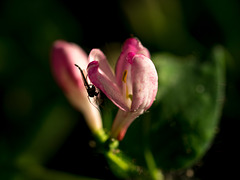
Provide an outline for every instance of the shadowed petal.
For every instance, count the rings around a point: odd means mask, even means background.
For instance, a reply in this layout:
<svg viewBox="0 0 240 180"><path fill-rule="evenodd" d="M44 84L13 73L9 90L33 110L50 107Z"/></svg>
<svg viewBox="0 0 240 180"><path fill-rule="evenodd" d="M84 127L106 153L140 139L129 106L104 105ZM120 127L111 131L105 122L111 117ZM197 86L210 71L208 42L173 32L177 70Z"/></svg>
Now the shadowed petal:
<svg viewBox="0 0 240 180"><path fill-rule="evenodd" d="M118 139L120 142L124 137L126 132L131 123L140 115L141 115L143 110L132 112L127 111L123 111L120 109L119 109L117 114L114 120L113 125L111 131L111 137Z"/></svg>
<svg viewBox="0 0 240 180"><path fill-rule="evenodd" d="M99 71L104 72L104 75L105 73L107 77L113 81L115 81L115 79L112 68L111 67L108 62L107 58L106 57L102 51L98 49L92 49L89 55L89 62L96 61L98 61L99 67L98 66L99 70Z"/></svg>
<svg viewBox="0 0 240 180"><path fill-rule="evenodd" d="M125 110L129 110L130 107L127 107L125 101L121 92L118 86L117 86L115 78L113 79L109 78L104 72L100 70L98 61L91 61L93 62L89 63L87 70L88 72L88 76L92 83L104 93L113 103L121 109Z"/></svg>

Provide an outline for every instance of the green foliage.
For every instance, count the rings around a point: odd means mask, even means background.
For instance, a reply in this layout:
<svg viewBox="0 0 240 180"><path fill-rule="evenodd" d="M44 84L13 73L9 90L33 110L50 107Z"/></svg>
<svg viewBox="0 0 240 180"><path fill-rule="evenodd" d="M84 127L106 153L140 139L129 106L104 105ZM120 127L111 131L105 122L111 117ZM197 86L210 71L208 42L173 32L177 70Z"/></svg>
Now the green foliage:
<svg viewBox="0 0 240 180"><path fill-rule="evenodd" d="M159 55L154 58L159 71L159 92L156 105L152 109L154 116L151 116L151 133L150 138L151 142L151 146L160 167L167 169L185 167L190 165L205 153L217 131L217 127L224 98L225 80L224 81L225 70L224 63L226 56L223 48L219 47L216 47L207 61L199 62L195 59L191 57L185 58L180 58L170 55Z"/></svg>

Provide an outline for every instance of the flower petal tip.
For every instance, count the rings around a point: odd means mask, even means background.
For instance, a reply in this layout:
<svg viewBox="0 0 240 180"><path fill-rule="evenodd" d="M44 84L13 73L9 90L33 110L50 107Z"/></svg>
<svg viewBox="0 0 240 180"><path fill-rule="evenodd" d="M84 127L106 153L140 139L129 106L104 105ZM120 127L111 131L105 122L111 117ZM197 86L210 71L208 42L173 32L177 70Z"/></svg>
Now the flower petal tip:
<svg viewBox="0 0 240 180"><path fill-rule="evenodd" d="M87 67L87 69L94 68L98 68L99 66L99 62L97 61L93 61L89 63Z"/></svg>
<svg viewBox="0 0 240 180"><path fill-rule="evenodd" d="M53 47L56 48L60 48L68 44L66 41L62 40L57 40L53 43Z"/></svg>

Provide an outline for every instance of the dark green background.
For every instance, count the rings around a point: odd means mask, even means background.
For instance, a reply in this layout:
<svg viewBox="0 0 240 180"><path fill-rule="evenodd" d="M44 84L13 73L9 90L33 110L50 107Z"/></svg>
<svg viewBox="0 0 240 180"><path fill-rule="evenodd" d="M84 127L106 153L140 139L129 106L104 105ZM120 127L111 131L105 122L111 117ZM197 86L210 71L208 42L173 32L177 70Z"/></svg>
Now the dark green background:
<svg viewBox="0 0 240 180"><path fill-rule="evenodd" d="M1 103L0 146L0 178L10 178L10 174L17 174L19 170L13 163L18 156L25 150L36 136L38 131L45 122L50 122L45 135L46 140L56 137L44 145L32 144L30 149L40 149L41 156L37 158L46 167L60 171L86 176L105 179L114 177L108 167L105 159L93 149L89 147L89 141L93 139L81 115L70 106L61 91L53 80L50 68L50 51L52 43L58 39L62 39L79 44L88 53L93 48L103 48L107 53L113 42L123 43L125 39L133 35L139 38L144 45L153 53L167 52L181 56L193 54L205 61L213 46L220 44L227 49L233 58L226 62L226 94L223 111L217 134L212 146L200 162L193 167L196 178L209 179L231 175L235 174L237 152L236 147L237 143L237 124L240 116L239 105L240 76L239 72L240 54L240 3L236 0L205 0L198 2L188 0L174 1L168 5L162 1L156 1L157 6L144 6L144 1L74 1L38 0L33 1L27 0L0 1L0 99ZM154 9L162 8L166 16L166 23L161 27L164 31L159 31L145 18L152 15L154 17L152 23L159 22ZM142 7L140 13L133 15L135 7ZM181 12L176 11L176 7L180 7ZM53 151L44 151L49 148ZM59 132L53 129L60 129Z"/></svg>

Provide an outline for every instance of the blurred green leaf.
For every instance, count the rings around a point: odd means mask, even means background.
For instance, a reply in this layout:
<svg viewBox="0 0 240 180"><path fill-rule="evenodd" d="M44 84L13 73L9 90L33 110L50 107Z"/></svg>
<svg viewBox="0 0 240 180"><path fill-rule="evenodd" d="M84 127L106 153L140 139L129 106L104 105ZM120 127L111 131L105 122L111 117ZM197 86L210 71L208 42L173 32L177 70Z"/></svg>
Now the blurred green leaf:
<svg viewBox="0 0 240 180"><path fill-rule="evenodd" d="M150 145L158 165L164 169L171 169L182 168L191 165L205 153L209 147L217 131L217 127L221 111L224 98L225 80L225 67L226 51L221 47L215 47L210 57L205 62L200 62L194 57L187 57L183 58L165 54L164 56L160 54L153 57L155 63L159 73L159 87L157 101L151 110L151 124Z"/></svg>

